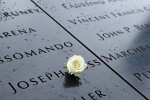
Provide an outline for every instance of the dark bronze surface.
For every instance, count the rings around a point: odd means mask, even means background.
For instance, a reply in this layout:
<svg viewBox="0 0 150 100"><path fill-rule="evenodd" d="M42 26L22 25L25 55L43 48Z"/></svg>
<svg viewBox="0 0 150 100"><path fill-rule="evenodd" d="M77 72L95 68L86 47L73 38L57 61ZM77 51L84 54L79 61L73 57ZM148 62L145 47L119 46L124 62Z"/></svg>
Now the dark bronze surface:
<svg viewBox="0 0 150 100"><path fill-rule="evenodd" d="M150 47L149 33L150 25L149 17L150 11L150 0L144 0L143 1L137 0L86 0L13 0L9 1L1 0L0 3L0 54L0 96L1 100L56 100L146 100L150 99L150 86L149 82L150 76L150 57L149 53ZM85 58L88 68L83 72L79 78L68 74L64 64L68 59L68 58L74 55L81 55Z"/></svg>

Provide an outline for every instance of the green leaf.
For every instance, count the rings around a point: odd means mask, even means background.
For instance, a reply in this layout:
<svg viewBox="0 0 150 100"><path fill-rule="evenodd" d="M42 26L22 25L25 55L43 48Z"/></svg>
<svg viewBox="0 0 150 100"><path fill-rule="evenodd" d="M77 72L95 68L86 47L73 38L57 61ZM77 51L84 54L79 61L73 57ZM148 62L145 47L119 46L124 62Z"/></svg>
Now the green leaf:
<svg viewBox="0 0 150 100"><path fill-rule="evenodd" d="M79 77L80 75L80 73L75 73L74 75Z"/></svg>
<svg viewBox="0 0 150 100"><path fill-rule="evenodd" d="M65 61L64 66L67 67L67 63Z"/></svg>

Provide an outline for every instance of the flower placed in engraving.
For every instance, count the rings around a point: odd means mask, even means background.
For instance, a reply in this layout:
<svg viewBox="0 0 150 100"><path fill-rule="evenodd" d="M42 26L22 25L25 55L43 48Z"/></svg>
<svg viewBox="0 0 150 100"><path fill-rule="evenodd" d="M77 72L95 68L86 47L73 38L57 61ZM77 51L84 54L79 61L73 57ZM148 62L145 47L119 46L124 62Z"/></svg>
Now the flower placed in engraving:
<svg viewBox="0 0 150 100"><path fill-rule="evenodd" d="M80 76L80 73L84 71L87 67L86 63L85 62L83 57L79 55L75 55L71 57L70 57L66 65L69 72L69 74L72 74L70 75L74 74L76 76Z"/></svg>

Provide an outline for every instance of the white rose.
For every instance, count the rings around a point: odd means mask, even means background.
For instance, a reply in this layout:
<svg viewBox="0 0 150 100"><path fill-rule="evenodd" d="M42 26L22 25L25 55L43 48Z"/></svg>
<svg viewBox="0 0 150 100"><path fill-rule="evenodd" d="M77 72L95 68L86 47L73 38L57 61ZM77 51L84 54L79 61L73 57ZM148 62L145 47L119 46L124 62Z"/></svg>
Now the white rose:
<svg viewBox="0 0 150 100"><path fill-rule="evenodd" d="M67 63L67 68L69 72L69 74L74 74L75 76L79 76L81 72L83 72L87 67L86 63L85 62L83 57L79 55L75 55L71 57L70 57Z"/></svg>

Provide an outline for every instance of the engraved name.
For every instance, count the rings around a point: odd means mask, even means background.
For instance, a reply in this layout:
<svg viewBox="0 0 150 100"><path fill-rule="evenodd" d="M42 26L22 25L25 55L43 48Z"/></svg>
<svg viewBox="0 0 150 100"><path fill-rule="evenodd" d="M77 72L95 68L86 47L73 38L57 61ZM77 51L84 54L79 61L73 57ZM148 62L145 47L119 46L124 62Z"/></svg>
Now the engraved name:
<svg viewBox="0 0 150 100"><path fill-rule="evenodd" d="M105 1L101 0L96 0L98 1L88 1L76 3L70 3L72 2L67 3L63 3L62 6L64 8L70 10L68 9L79 8L86 7L98 5L102 5L105 4Z"/></svg>
<svg viewBox="0 0 150 100"><path fill-rule="evenodd" d="M99 89L96 90L92 92L90 92L85 96L81 96L81 99L84 100L98 100L103 98L107 95L103 93L101 93L103 92Z"/></svg>
<svg viewBox="0 0 150 100"><path fill-rule="evenodd" d="M33 77L32 77L29 79L25 79L18 82L8 82L8 86L9 86L13 94L15 94L20 90L24 90L34 86L38 86L37 85L53 81L54 78L61 78L65 76L67 74L65 74L66 72L62 70L58 70L58 71L45 72L44 74ZM87 61L88 67L89 68L93 68L102 64L101 63L99 60L95 59L89 61ZM97 89L97 93L99 94L100 99L102 96L102 94L100 90L98 91ZM88 97L94 98L96 97L92 95L94 94L92 93L87 94L90 96ZM84 96L80 97L84 100L86 100L87 97L82 97ZM85 83L87 83L86 81L88 80L85 80Z"/></svg>
<svg viewBox="0 0 150 100"><path fill-rule="evenodd" d="M17 36L25 34L29 34L37 32L36 31L36 30L32 28L25 28L27 29L23 28L25 29L21 29L15 30L7 31L0 33L0 39L8 38Z"/></svg>
<svg viewBox="0 0 150 100"><path fill-rule="evenodd" d="M100 55L100 56L104 61L108 62L118 60L124 58L126 58L130 56L137 55L137 54L145 52L150 50L150 44L144 44L146 45L141 45L134 48L131 48L120 52L114 53L110 53L107 55Z"/></svg>
<svg viewBox="0 0 150 100"><path fill-rule="evenodd" d="M124 17L127 16L139 14L143 13L148 12L150 11L150 5L145 5L147 6L142 6L144 7L137 9L139 8L125 11L123 11L119 12L121 11L117 12L118 11L113 12L113 11L107 14L99 15L94 15L88 16L90 15L84 16L76 17L72 19L70 19L66 20L70 23L75 25L82 24L90 23L95 22L106 20L112 18Z"/></svg>
<svg viewBox="0 0 150 100"><path fill-rule="evenodd" d="M7 12L1 12L0 19L0 21L6 20L5 21L11 18L12 19L14 19L14 17L22 16L31 14L40 13L42 13L38 10L40 9L28 9L24 10L20 10Z"/></svg>
<svg viewBox="0 0 150 100"><path fill-rule="evenodd" d="M142 81L147 80L145 79L150 79L150 70L146 70L148 71L134 73L133 75L137 80Z"/></svg>
<svg viewBox="0 0 150 100"><path fill-rule="evenodd" d="M0 57L0 64L2 64L14 61L15 60L22 60L22 59L31 57L36 56L43 54L45 54L57 51L62 50L65 48L69 48L73 47L73 44L70 42L65 42L62 44L54 44L54 45L41 48L39 48L35 50L31 50L22 52L18 52L8 55L6 55L2 57Z"/></svg>

